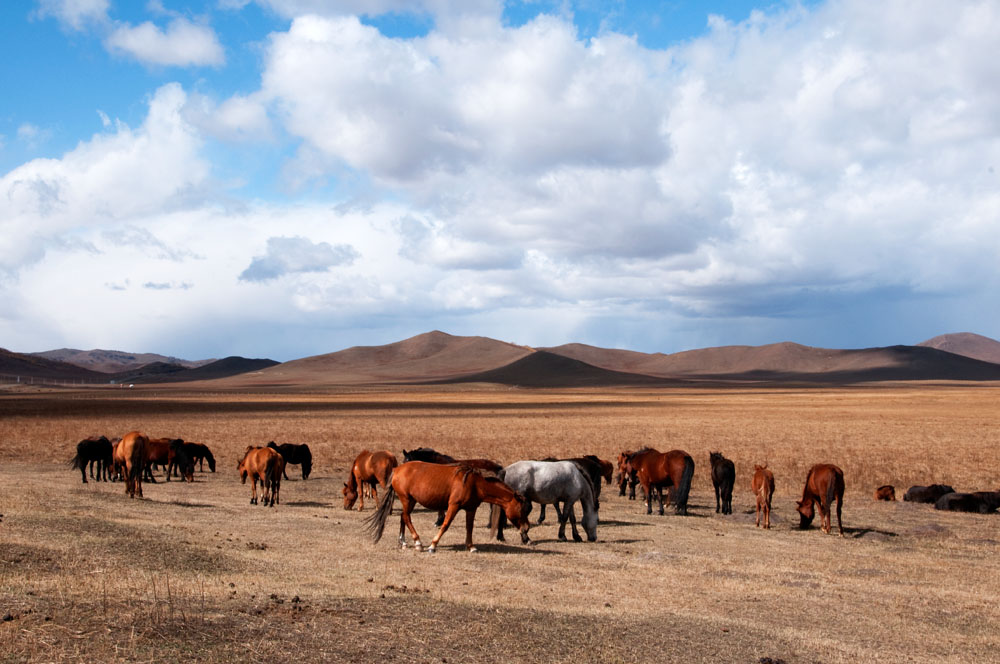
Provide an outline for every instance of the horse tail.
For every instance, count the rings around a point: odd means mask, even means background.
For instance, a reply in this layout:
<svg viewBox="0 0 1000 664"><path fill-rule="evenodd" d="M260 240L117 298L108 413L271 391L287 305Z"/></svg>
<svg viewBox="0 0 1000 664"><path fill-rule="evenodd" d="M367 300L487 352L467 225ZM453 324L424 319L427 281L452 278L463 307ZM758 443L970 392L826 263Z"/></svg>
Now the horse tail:
<svg viewBox="0 0 1000 664"><path fill-rule="evenodd" d="M83 469L86 465L86 461L83 460L81 452L78 447L77 453L70 462L72 469Z"/></svg>
<svg viewBox="0 0 1000 664"><path fill-rule="evenodd" d="M684 460L684 468L682 472L681 480L676 488L675 495L675 513L686 515L688 498L694 471L694 463L693 458L689 455L685 455Z"/></svg>
<svg viewBox="0 0 1000 664"><path fill-rule="evenodd" d="M373 543L377 543L381 539L387 519L391 511L396 495L395 490L391 482L391 477L383 497L376 511L370 516L365 519L365 527L367 531L372 538Z"/></svg>

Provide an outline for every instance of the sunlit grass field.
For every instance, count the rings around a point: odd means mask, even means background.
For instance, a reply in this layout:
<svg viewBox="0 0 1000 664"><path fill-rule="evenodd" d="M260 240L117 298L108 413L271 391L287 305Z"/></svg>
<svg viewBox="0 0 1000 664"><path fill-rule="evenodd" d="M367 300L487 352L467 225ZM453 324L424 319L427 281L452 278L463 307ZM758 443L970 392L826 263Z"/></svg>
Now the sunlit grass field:
<svg viewBox="0 0 1000 664"><path fill-rule="evenodd" d="M795 389L510 390L484 387L372 389L322 393L226 394L167 388L78 392L0 391L0 661L132 661L136 660L263 661L706 661L988 661L1000 661L1000 516L940 513L925 505L874 503L870 493L879 485L949 483L959 490L1000 489L1000 387L959 385L891 385L861 388ZM343 511L340 490L354 456L362 449L405 450L426 445L456 456L491 457L505 464L524 458L594 454L607 458L642 446L689 451L696 462L690 517L646 515L641 502L620 498L611 486L602 495L598 543L558 543L553 513L531 533L536 545L490 543L485 527L476 528L477 555L464 552L464 520L458 518L435 555L395 549L396 516L377 546L363 536L363 514ZM132 429L209 444L218 459L218 473L196 473L196 483L145 484L145 500L128 500L121 484L87 483L67 465L78 440L90 434L120 435ZM234 468L245 447L270 441L308 443L314 455L313 477L303 482L292 465L278 507L252 507ZM794 505L810 465L834 462L845 471L844 538L799 530ZM733 516L715 515L707 453L717 450L734 460L738 471ZM772 532L754 528L749 485L753 464L766 461L777 484ZM432 537L434 514L420 511L414 521L425 542Z"/></svg>

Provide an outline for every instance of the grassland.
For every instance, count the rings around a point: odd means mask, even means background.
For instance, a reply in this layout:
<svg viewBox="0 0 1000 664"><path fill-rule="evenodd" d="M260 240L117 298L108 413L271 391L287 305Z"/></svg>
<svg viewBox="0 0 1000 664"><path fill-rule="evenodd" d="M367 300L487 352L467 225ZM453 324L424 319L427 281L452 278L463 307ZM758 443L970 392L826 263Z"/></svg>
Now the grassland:
<svg viewBox="0 0 1000 664"><path fill-rule="evenodd" d="M502 390L476 387L267 394L223 394L180 390L0 391L0 661L234 661L664 661L755 662L765 656L790 662L885 661L1000 662L1000 516L940 513L924 505L873 503L874 486L946 482L961 490L1000 489L1000 388L989 386L896 386L829 389ZM448 531L436 556L395 549L392 536L373 546L362 534L363 514L343 511L340 490L353 456L363 448L395 451L425 445L458 455L493 457L508 464L516 459L594 453L610 459L627 447L685 448L697 461L690 517L645 515L642 504L604 493L597 544L558 543L551 522L532 530L534 547L486 542L486 529L475 531L481 554L465 554L461 526ZM132 429L207 443L220 459L217 474L196 473L196 482L145 485L146 500L129 501L120 484L82 483L67 464L77 440L92 433L120 434ZM308 442L316 460L311 480L284 482L280 507L249 507L249 488L238 483L235 463L246 444ZM846 471L845 538L796 529L794 503L810 464L834 462ZM755 530L748 487L751 464L767 460L777 481L773 531ZM734 516L716 516L707 467L710 450L721 450L738 464ZM422 512L415 521L426 542L432 534L433 514Z"/></svg>

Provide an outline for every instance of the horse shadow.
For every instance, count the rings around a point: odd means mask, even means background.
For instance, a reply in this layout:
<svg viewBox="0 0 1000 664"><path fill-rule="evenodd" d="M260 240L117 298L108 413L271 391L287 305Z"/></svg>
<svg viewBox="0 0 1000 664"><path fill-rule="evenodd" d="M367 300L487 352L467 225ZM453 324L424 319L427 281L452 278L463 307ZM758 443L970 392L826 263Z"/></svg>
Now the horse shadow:
<svg viewBox="0 0 1000 664"><path fill-rule="evenodd" d="M292 501L284 502L280 503L285 506L294 507L328 508L332 508L336 506L331 503L320 502L314 501Z"/></svg>
<svg viewBox="0 0 1000 664"><path fill-rule="evenodd" d="M599 542L610 544L633 544L647 542L651 542L654 540L648 539L629 539L625 538L619 539L600 539L599 537Z"/></svg>
<svg viewBox="0 0 1000 664"><path fill-rule="evenodd" d="M623 521L611 519L606 520L604 519L599 519L599 525L603 527L608 526L612 527L625 526L631 527L644 526L651 526L652 524L644 522Z"/></svg>
<svg viewBox="0 0 1000 664"><path fill-rule="evenodd" d="M506 555L513 554L554 555L560 556L567 555L563 552L544 549L538 547L539 541L533 540L531 545L517 545L498 542L489 542L476 544L476 548L481 552L488 553L497 553ZM457 550L465 551L464 544L450 545L450 548Z"/></svg>
<svg viewBox="0 0 1000 664"><path fill-rule="evenodd" d="M167 505L168 504L181 507L190 508L208 508L215 506L211 504L201 503L186 502L177 500L167 501Z"/></svg>
<svg viewBox="0 0 1000 664"><path fill-rule="evenodd" d="M898 533L890 531L881 530L874 528L862 528L844 527L844 533L854 538L861 538L869 534L874 534L889 537L897 537Z"/></svg>

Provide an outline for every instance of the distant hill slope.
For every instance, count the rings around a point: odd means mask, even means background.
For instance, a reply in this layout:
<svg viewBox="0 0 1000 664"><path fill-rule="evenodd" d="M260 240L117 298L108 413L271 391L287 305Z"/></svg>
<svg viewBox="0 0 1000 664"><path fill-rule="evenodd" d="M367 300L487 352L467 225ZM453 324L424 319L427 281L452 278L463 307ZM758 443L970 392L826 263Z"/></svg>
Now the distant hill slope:
<svg viewBox="0 0 1000 664"><path fill-rule="evenodd" d="M934 348L956 354L992 363L1000 363L1000 341L973 333L954 333L941 335L917 344L919 346Z"/></svg>
<svg viewBox="0 0 1000 664"><path fill-rule="evenodd" d="M577 357L588 357L598 366L611 370L625 370L652 376L748 381L859 382L889 380L1000 380L1000 364L994 364L932 348L909 346L843 350L816 348L788 342L759 346L730 346L692 350L668 355L658 354L638 355L630 351L602 351L588 347L582 350L576 345L551 349L555 352L573 353Z"/></svg>
<svg viewBox="0 0 1000 664"><path fill-rule="evenodd" d="M120 351L96 349L86 351L75 349L63 348L54 350L32 353L30 355L67 363L95 371L107 373L117 373L136 370L141 367L156 363L176 365L186 368L193 368L205 365L215 361L214 359L191 361L169 356L165 356L153 353L132 353Z"/></svg>
<svg viewBox="0 0 1000 664"><path fill-rule="evenodd" d="M214 380L258 371L280 364L271 359L250 359L236 356L232 356L195 368L189 368L174 364L159 362L149 364L132 371L119 373L114 375L115 382L140 383L158 383Z"/></svg>
<svg viewBox="0 0 1000 664"><path fill-rule="evenodd" d="M10 377L15 380L19 377L29 380L34 378L57 381L83 381L95 383L106 383L110 380L107 374L89 370L70 364L28 354L17 353L0 348L0 375L4 376L5 383Z"/></svg>
<svg viewBox="0 0 1000 664"><path fill-rule="evenodd" d="M289 385L302 383L325 384L412 383L454 377L499 367L532 353L532 349L483 337L464 337L433 331L398 342L380 346L359 346L332 353L294 360L264 370L245 381L237 380L240 384L262 384Z"/></svg>
<svg viewBox="0 0 1000 664"><path fill-rule="evenodd" d="M663 378L610 370L597 367L582 361L547 351L539 350L499 368L438 381L440 383L459 383L482 382L524 387L570 387L660 385L675 384L679 381Z"/></svg>

